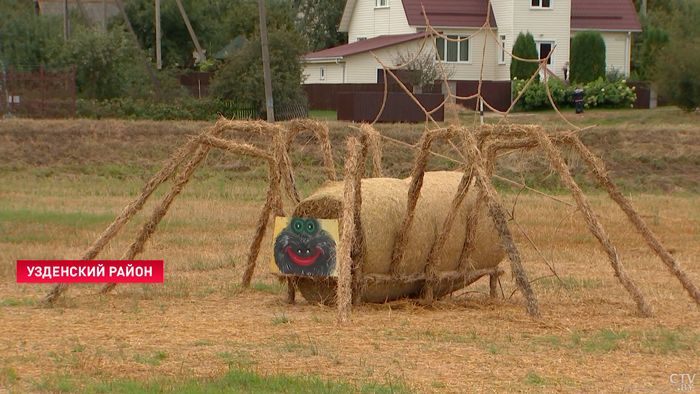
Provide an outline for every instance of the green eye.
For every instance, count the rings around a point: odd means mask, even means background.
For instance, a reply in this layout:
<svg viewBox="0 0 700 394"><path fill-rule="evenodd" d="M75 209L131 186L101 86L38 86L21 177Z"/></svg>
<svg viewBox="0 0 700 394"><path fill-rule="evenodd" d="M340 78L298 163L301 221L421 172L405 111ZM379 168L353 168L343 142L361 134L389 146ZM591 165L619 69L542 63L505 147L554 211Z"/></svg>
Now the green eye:
<svg viewBox="0 0 700 394"><path fill-rule="evenodd" d="M296 233L297 232L301 232L304 227L304 221L300 219L294 219L292 222L292 226Z"/></svg>
<svg viewBox="0 0 700 394"><path fill-rule="evenodd" d="M309 233L313 233L315 229L315 221L311 220L310 220L306 222L306 231Z"/></svg>

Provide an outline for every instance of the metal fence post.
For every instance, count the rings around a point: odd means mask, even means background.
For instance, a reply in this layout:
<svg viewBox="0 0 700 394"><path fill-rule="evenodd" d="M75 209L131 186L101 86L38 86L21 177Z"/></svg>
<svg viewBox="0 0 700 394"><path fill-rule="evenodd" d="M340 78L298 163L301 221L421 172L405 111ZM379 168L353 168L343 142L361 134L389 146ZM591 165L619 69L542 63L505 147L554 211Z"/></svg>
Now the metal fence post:
<svg viewBox="0 0 700 394"><path fill-rule="evenodd" d="M40 108L41 118L46 117L44 105L45 98L44 91L44 66L43 63L40 67Z"/></svg>
<svg viewBox="0 0 700 394"><path fill-rule="evenodd" d="M71 77L71 91L72 113L72 117L75 118L76 106L76 67L75 63L72 64Z"/></svg>

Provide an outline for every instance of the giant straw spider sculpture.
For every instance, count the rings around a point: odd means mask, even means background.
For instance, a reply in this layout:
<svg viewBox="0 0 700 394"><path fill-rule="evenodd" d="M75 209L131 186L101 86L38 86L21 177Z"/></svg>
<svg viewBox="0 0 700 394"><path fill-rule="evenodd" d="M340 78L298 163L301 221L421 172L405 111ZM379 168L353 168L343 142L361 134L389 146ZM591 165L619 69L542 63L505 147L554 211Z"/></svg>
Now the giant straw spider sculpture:
<svg viewBox="0 0 700 394"><path fill-rule="evenodd" d="M319 144L328 181L337 181L327 125L311 120L295 120L283 125L262 122L221 119L189 140L142 189L138 196L123 211L81 257L85 260L95 259L106 245L143 206L159 185L173 177L171 187L121 259L130 260L137 256L197 167L213 147L239 155L264 159L267 163L269 184L248 254L247 263L240 282L244 288L249 286L256 266L262 242L272 216L285 216L283 193L295 207L294 214L314 213L340 219L340 240L337 250L338 279L322 279L299 275L280 275L287 283L287 301L294 302L297 287L310 300L337 303L339 322L349 321L351 304L369 300L378 301L409 295L420 297L427 304L436 298L467 286L485 275L490 275L490 294L494 296L499 275L504 271L497 266L505 252L516 283L526 301L527 314L538 319L541 315L538 303L522 264L520 254L507 224L508 215L491 181L499 152L540 149L572 195L589 229L606 253L615 275L634 301L641 316L652 316L652 308L625 269L613 244L561 155L562 148L571 148L582 158L613 201L619 205L635 228L696 303L700 306L700 292L653 233L607 173L605 166L579 139L580 129L564 118L571 128L565 131L547 132L542 126L507 124L507 115L534 79L535 73L506 112L497 111L481 96L481 79L476 94L466 97L455 96L448 87L445 101L475 99L503 117L496 125L477 125L476 114L472 127L438 124L432 117L433 112L421 107L426 115L426 128L420 140L413 148L416 152L411 176L403 182L382 177L382 142L402 143L380 134L371 124L361 124L348 139L343 182L335 185L336 199L320 208L316 202L305 203L298 191L289 154L293 140L300 132L311 131ZM456 177L450 174L453 188L449 189L449 205L441 214L431 218L437 230L424 244L425 253L418 260L410 250L413 232L431 188L435 190L434 175L425 171L433 143L438 140L446 140L460 156L462 167ZM397 187L399 197L392 196L399 204L395 229L388 231L369 221L363 210L368 205L374 204L388 193L390 184ZM485 265L477 252L484 245L479 239L482 226L489 226L501 247L500 257ZM220 137L226 130L259 134L269 141L265 148ZM385 265L381 270L368 271L377 255L373 242L384 236ZM409 89L393 72L406 65L388 66L377 59L384 69L386 85L388 74L420 105ZM455 40L434 30L426 18L426 34L416 58L427 48L431 37L440 36L446 40ZM67 288L68 284L58 284L46 297L45 302L52 305ZM488 17L480 30L501 45L489 24ZM365 178L367 160L371 153L372 178ZM389 295L382 293L382 286L402 289ZM547 60L519 60L539 62L539 70L545 70ZM559 114L546 82L548 75L543 72L550 101ZM101 293L110 292L116 284L106 284ZM433 39L433 54L438 50Z"/></svg>

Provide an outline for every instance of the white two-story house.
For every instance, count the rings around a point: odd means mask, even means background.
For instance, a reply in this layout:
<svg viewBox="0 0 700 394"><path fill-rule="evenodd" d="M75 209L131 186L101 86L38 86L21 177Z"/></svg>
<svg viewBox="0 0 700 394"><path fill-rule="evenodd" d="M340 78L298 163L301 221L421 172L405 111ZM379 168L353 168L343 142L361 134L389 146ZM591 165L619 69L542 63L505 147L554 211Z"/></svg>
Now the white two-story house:
<svg viewBox="0 0 700 394"><path fill-rule="evenodd" d="M333 83L375 83L381 80L381 66L372 55L377 56L383 63L393 66L399 52L416 52L423 42L426 29L426 18L434 29L449 37L471 37L468 41L454 42L434 37L441 57L451 68L450 80L461 81L488 80L501 81L510 80L510 57L500 47L510 51L519 33L529 31L535 39L540 58L544 59L553 50L547 67L552 74L564 79L564 67L569 63L571 38L578 32L588 30L600 31L606 43L606 64L609 70L617 70L625 75L629 75L632 38L630 33L642 31L632 0L490 0L478 0L347 0L338 30L348 33L349 44L307 54L305 70L306 84ZM480 30L488 18L493 34L486 29ZM431 41L425 46L434 55L433 45Z"/></svg>

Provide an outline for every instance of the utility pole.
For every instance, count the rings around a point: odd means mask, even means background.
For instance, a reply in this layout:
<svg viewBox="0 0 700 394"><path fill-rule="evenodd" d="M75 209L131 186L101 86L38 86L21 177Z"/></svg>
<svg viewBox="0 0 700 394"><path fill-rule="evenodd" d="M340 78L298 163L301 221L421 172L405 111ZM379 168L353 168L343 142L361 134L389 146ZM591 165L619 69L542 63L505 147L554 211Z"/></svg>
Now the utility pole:
<svg viewBox="0 0 700 394"><path fill-rule="evenodd" d="M123 19L138 49L145 67L149 75L152 82L158 98L162 97L162 91L159 83L153 71L152 70L151 65L144 52L129 20L124 8L123 4L121 0L115 0Z"/></svg>
<svg viewBox="0 0 700 394"><path fill-rule="evenodd" d="M264 84L266 103L267 118L268 122L273 123L275 122L274 113L274 104L272 92L270 66L268 44L268 40L266 20L266 13L264 0L258 0L259 13L260 17L261 42L262 50L262 55L264 74Z"/></svg>
<svg viewBox="0 0 700 394"><path fill-rule="evenodd" d="M68 40L70 35L70 26L69 17L68 0L64 0L64 43L67 43Z"/></svg>
<svg viewBox="0 0 700 394"><path fill-rule="evenodd" d="M104 32L107 32L108 28L107 17L107 9L106 0L102 0L102 16L103 28Z"/></svg>
<svg viewBox="0 0 700 394"><path fill-rule="evenodd" d="M156 66L158 70L162 69L161 41L161 13L160 0L155 0L155 19L156 41Z"/></svg>
<svg viewBox="0 0 700 394"><path fill-rule="evenodd" d="M181 0L176 0L179 9L187 28L192 39L199 56L199 60L202 61L206 60L206 58L203 49L202 49L194 31L189 20L189 19L181 2Z"/></svg>

